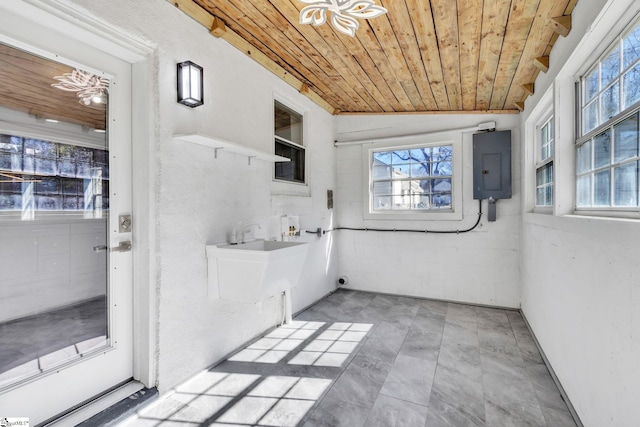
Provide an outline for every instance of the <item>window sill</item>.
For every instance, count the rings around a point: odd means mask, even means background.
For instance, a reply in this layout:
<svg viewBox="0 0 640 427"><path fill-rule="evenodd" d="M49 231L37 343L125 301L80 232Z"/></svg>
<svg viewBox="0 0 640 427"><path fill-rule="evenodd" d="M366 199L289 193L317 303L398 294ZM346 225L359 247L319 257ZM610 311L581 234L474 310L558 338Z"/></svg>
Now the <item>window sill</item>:
<svg viewBox="0 0 640 427"><path fill-rule="evenodd" d="M310 196L310 189L308 183L297 183L293 182L276 180L274 179L271 183L271 195L283 195L306 196Z"/></svg>

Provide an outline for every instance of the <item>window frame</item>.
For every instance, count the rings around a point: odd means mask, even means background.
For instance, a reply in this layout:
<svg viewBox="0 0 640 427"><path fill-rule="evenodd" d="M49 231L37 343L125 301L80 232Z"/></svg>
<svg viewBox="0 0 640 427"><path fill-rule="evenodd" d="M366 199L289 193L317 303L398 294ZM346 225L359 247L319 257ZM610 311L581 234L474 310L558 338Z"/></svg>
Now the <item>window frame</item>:
<svg viewBox="0 0 640 427"><path fill-rule="evenodd" d="M276 153L276 144L280 144L287 145L302 152L302 169L303 181L289 180L276 177L277 166L279 162L274 162L272 177L272 181L281 185L303 186L308 186L307 148L305 144L306 139L306 127L307 116L306 112L287 100L280 97L274 97L272 101L273 115L272 129L273 135L272 139L273 143L273 152ZM301 132L302 144L295 142L283 137L276 135L275 126L276 103L280 104L287 109L295 113L300 115L302 131Z"/></svg>
<svg viewBox="0 0 640 427"><path fill-rule="evenodd" d="M575 192L574 211L580 214L627 217L637 217L640 210L640 171L636 172L636 206L614 206L615 190L615 172L616 168L635 162L640 166L640 146L635 156L616 161L614 155L616 139L615 134L615 127L635 115L640 116L640 100L625 108L624 89L624 78L640 65L640 56L628 65L624 65L624 39L635 31L640 31L640 20L637 15L617 36L613 38L604 51L602 55L581 74L577 80L576 131L577 136L574 142L574 154L575 158L574 177ZM602 72L598 71L598 90L592 98L585 102L585 96L588 77L596 70L601 70L602 63L618 48L618 71L603 88L601 81ZM599 117L601 113L600 96L616 84L618 85L618 98L619 108L617 113L604 121L600 121ZM596 201L595 174L609 171L609 205L597 206ZM597 137L608 133L609 160L607 164L596 165L594 142ZM584 122L585 118L585 109L594 102L598 102L597 118L597 125L585 132ZM590 176L589 189L590 205L580 205L580 189L581 177ZM579 150L587 144L592 144L589 148L589 167L581 171ZM640 138L640 128L637 136Z"/></svg>
<svg viewBox="0 0 640 427"><path fill-rule="evenodd" d="M362 148L363 170L363 218L369 220L412 220L416 221L427 220L440 220L459 221L463 219L462 213L463 209L462 166L462 134L452 135L437 137L422 136L400 141L383 142L363 144ZM407 210L383 211L373 209L373 184L372 161L373 153L383 151L393 151L426 147L444 146L451 145L452 149L451 201L452 205L450 209Z"/></svg>
<svg viewBox="0 0 640 427"><path fill-rule="evenodd" d="M555 136L555 118L553 112L545 115L546 118L542 121L540 125L536 126L536 150L534 170L535 177L534 182L535 191L534 192L534 210L542 212L549 212L553 210L555 199L555 167L554 163L556 143ZM545 187L552 187L551 200L549 204L538 204L538 200L537 193L539 189ZM537 179L538 173L542 168L552 168L552 176L550 181L539 185ZM551 130L553 136L547 139L547 144L543 144L543 132L546 127ZM542 151L544 145L550 146L548 156L542 159Z"/></svg>

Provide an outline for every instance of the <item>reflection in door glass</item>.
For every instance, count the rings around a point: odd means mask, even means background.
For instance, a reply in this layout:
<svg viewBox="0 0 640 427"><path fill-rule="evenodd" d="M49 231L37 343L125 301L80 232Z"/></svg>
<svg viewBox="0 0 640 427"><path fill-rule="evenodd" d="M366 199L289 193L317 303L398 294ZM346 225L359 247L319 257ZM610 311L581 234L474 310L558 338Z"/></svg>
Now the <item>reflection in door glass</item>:
<svg viewBox="0 0 640 427"><path fill-rule="evenodd" d="M0 312L0 390L76 361L110 345L108 302L108 243L107 226L109 207L109 153L106 129L109 89L109 80L102 76L42 58L0 43L0 60L3 65L3 75L12 76L13 80L0 79L0 120L8 125L0 129L0 247L3 251L0 261L0 297L3 303Z"/></svg>

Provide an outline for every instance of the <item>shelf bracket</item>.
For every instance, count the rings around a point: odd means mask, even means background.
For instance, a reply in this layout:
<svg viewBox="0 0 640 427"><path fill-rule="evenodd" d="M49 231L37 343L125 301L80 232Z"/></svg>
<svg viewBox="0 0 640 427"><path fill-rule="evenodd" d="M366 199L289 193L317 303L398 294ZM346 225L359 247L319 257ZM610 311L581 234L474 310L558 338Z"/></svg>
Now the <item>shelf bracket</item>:
<svg viewBox="0 0 640 427"><path fill-rule="evenodd" d="M214 158L217 159L218 157L218 152L219 150L223 150L225 148L223 147L215 147L214 150Z"/></svg>
<svg viewBox="0 0 640 427"><path fill-rule="evenodd" d="M250 167L251 163L251 159L257 157L255 156L248 156L248 164Z"/></svg>

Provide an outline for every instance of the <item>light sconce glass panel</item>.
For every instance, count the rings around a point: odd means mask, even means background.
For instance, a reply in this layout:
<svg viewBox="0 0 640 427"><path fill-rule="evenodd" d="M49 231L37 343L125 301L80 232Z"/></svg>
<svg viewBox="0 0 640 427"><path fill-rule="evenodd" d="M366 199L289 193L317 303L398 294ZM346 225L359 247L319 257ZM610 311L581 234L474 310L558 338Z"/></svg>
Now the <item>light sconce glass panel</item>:
<svg viewBox="0 0 640 427"><path fill-rule="evenodd" d="M193 108L203 104L203 68L200 66L190 61L187 61L177 64L177 90L178 94L177 101L180 103Z"/></svg>

